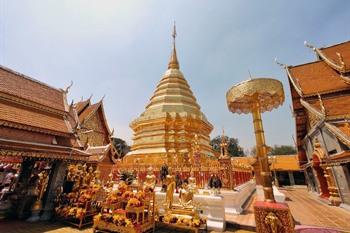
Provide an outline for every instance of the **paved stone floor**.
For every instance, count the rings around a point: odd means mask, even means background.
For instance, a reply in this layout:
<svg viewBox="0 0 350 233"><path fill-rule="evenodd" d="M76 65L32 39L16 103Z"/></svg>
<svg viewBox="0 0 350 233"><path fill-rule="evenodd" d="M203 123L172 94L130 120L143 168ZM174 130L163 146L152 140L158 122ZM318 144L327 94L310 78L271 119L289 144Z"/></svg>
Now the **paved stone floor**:
<svg viewBox="0 0 350 233"><path fill-rule="evenodd" d="M299 225L314 226L332 228L350 232L350 212L343 209L339 207L330 206L319 200L317 196L308 192L305 187L293 188L286 188L280 189L286 196L286 201L289 206L293 216L298 226ZM226 220L231 223L239 225L244 226L250 227L255 226L255 221L253 207L254 201L248 204L248 208L240 215L226 215Z"/></svg>
<svg viewBox="0 0 350 233"><path fill-rule="evenodd" d="M293 216L298 225L317 226L340 229L350 233L350 212L338 207L330 206L320 201L315 195L308 193L305 188L285 188L280 190L285 193L287 202L291 210ZM80 231L76 229L57 222L51 222L31 223L16 221L0 221L0 233L79 233L92 233L91 228L87 228ZM253 210L253 200L248 205L248 207L243 214L238 216L230 215L226 216L228 222L234 223L245 226L254 226L255 224ZM235 228L229 224L226 233L247 233L253 231L235 229ZM180 232L179 230L163 228L159 228L155 231L158 233L171 233ZM180 231L184 233L189 231Z"/></svg>
<svg viewBox="0 0 350 233"><path fill-rule="evenodd" d="M311 194L304 188L286 188L280 190L286 194L286 201L290 208L293 216L297 223L303 225L318 226L341 229L342 230L350 231L350 212L343 209L339 207L330 206L324 203L318 199L318 197L313 194Z"/></svg>
<svg viewBox="0 0 350 233"><path fill-rule="evenodd" d="M81 230L56 222L47 222L29 223L21 221L0 221L0 233L92 233L92 228L86 228ZM157 228L156 233L175 233L179 232L184 233L188 233L192 231L181 231L171 228ZM235 229L231 226L228 226L226 233L253 233L250 231ZM214 231L210 233L215 233Z"/></svg>
<svg viewBox="0 0 350 233"><path fill-rule="evenodd" d="M230 214L226 214L225 219L226 217L226 221L232 224L234 224L242 226L249 228L255 228L256 224L255 223L254 211L253 206L255 199L255 194L250 201L251 202L247 203L247 208L239 215Z"/></svg>

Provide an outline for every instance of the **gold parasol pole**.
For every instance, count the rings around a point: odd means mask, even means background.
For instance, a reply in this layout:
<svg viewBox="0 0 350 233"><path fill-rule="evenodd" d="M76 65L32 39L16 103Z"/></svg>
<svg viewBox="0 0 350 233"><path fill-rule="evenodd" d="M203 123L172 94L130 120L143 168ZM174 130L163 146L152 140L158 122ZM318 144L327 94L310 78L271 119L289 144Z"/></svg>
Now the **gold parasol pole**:
<svg viewBox="0 0 350 233"><path fill-rule="evenodd" d="M261 171L260 175L261 174L263 182L263 188L265 201L270 202L275 202L273 191L272 184L271 174L269 166L267 152L266 148L264 132L263 127L261 115L259 102L256 100L254 105L252 109L253 122L256 141L256 153L258 161L260 165Z"/></svg>

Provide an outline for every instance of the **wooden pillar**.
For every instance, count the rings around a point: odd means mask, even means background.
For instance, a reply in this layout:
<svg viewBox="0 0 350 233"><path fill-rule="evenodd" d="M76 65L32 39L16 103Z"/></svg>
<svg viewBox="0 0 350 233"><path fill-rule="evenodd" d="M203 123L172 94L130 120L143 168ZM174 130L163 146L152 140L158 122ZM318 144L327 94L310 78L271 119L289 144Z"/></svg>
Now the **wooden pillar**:
<svg viewBox="0 0 350 233"><path fill-rule="evenodd" d="M293 177L293 172L292 171L288 171L289 181L290 181L290 185L294 186L295 184L294 175Z"/></svg>
<svg viewBox="0 0 350 233"><path fill-rule="evenodd" d="M63 161L57 161L55 165L53 173L47 188L47 197L45 203L43 207L43 213L41 216L40 220L46 221L47 220L51 219L53 213L54 205L54 201L56 197L56 192L59 187L63 186L64 180L66 174L67 168L67 164Z"/></svg>

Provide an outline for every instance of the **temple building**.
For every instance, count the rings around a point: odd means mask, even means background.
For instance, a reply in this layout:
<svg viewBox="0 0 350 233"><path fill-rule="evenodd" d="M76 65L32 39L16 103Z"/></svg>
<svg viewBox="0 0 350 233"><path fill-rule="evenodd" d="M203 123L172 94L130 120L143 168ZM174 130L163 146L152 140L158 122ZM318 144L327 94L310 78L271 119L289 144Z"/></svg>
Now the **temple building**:
<svg viewBox="0 0 350 233"><path fill-rule="evenodd" d="M46 180L40 191L44 193L43 218L47 218L53 207L53 201L55 190L58 186L63 184L67 162L76 162L87 161L90 155L86 153L75 132L76 124L74 117L72 115L73 110L72 105L67 105L67 94L69 87L65 90L55 88L7 68L0 66L0 164L10 164L12 169L11 173L15 174L9 183L1 184L5 189L8 184L9 195L15 194L19 196L14 206L16 210L15 216L19 218L28 218L30 214L30 201L28 195L22 191L35 187L33 183L35 178L41 173L46 173L50 181Z"/></svg>
<svg viewBox="0 0 350 233"><path fill-rule="evenodd" d="M350 206L350 116L350 41L342 43L322 48L317 48L311 45L305 44L314 51L317 59L311 62L294 66L289 66L283 65L287 72L290 86L296 129L298 152L300 164L304 170L309 189L334 205Z"/></svg>
<svg viewBox="0 0 350 233"><path fill-rule="evenodd" d="M131 150L124 159L124 163L132 164L136 161L149 164L176 163L183 163L188 162L192 164L200 158L201 162L205 162L208 157L213 157L212 147L209 144L210 140L209 135L213 128L200 108L191 90L189 85L181 71L176 52L175 41L176 32L174 27L174 32L173 36L174 40L173 47L167 70L158 84L154 93L144 111L138 118L131 122L130 126L134 132L133 143Z"/></svg>
<svg viewBox="0 0 350 233"><path fill-rule="evenodd" d="M104 110L103 99L96 103L92 104L91 101L91 97L85 100L82 100L74 105L75 115L78 123L80 124L77 128L77 133L81 142L84 143L85 151L91 155L89 158L88 163L98 167L101 173L101 180L107 180L113 166L117 159L117 155L118 153L114 146L111 142L111 137L114 133L110 131L106 118Z"/></svg>
<svg viewBox="0 0 350 233"><path fill-rule="evenodd" d="M109 129L104 113L102 100L95 104L91 104L90 99L74 104L67 104L67 96L70 86L64 90L55 88L5 67L0 65L0 173L2 177L0 184L1 201L8 199L12 200L13 217L21 219L37 219L40 215L34 213L32 208L36 207L36 213L41 212L40 219L50 219L54 205L57 188L64 186L68 164L87 164L100 170L101 179L107 179L115 161L116 153L110 139L112 134ZM34 190L38 196L38 200L43 205L33 205L33 195L26 195ZM10 196L17 197L14 199Z"/></svg>

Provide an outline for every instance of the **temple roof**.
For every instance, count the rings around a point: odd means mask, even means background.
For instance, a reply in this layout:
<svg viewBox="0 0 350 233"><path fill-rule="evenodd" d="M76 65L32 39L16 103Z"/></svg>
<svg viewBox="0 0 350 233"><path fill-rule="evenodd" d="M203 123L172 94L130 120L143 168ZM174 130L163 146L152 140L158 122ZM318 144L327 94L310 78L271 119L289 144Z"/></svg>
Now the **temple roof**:
<svg viewBox="0 0 350 233"><path fill-rule="evenodd" d="M66 137L73 137L73 131L72 126L67 119L69 118L68 107L66 103L66 92L52 87L48 85L7 68L0 65L0 117L1 125L9 127L48 134L65 136Z"/></svg>
<svg viewBox="0 0 350 233"><path fill-rule="evenodd" d="M91 104L90 99L90 98L86 100L83 100L75 104L74 105L74 106L76 110L78 115L88 106Z"/></svg>
<svg viewBox="0 0 350 233"><path fill-rule="evenodd" d="M338 96L335 98L322 98L322 104L319 99L315 100L309 100L310 105L312 106L320 112L322 112L322 108L321 106L323 105L325 109L327 117L335 118L339 117L341 118L350 117L350 96L348 95L344 95L342 96Z"/></svg>
<svg viewBox="0 0 350 233"><path fill-rule="evenodd" d="M26 128L23 126L28 126L38 128L36 129L31 129L34 131L41 131L43 132L47 130L63 133L72 133L71 128L67 124L63 117L63 116L46 113L41 111L35 110L16 104L7 104L0 101L0 124L10 126L17 128Z"/></svg>
<svg viewBox="0 0 350 233"><path fill-rule="evenodd" d="M90 105L83 110L85 111L82 111L79 115L79 119L80 123L82 123L87 119L95 112L96 112L99 107L100 107L100 103L96 103L91 105Z"/></svg>
<svg viewBox="0 0 350 233"><path fill-rule="evenodd" d="M297 86L296 88L300 90L305 96L321 94L326 93L336 92L342 90L349 89L349 85L344 82L336 71L330 67L323 61L318 61L296 66L292 66L288 67L290 77Z"/></svg>
<svg viewBox="0 0 350 233"><path fill-rule="evenodd" d="M44 106L58 110L65 111L64 98L64 91L51 87L48 85L29 77L2 66L0 66L0 91L7 94L31 101Z"/></svg>
<svg viewBox="0 0 350 233"><path fill-rule="evenodd" d="M324 60L328 59L329 61L335 65L334 68L340 68L339 71L342 72L349 72L350 70L350 40L345 42L333 45L328 47L320 48L319 50L323 53L324 57ZM342 69L342 62L344 63L344 67Z"/></svg>
<svg viewBox="0 0 350 233"><path fill-rule="evenodd" d="M309 44L305 43L306 46L310 48L316 53L318 60L312 62L294 66L289 66L283 65L287 72L290 83L296 125L297 143L300 157L300 161L306 161L305 154L302 147L303 140L309 132L308 124L313 124L317 118L317 124L323 124L340 140L347 145L350 145L350 138L347 132L347 128L343 126L343 122L349 118L350 108L350 78L349 74L350 62L350 41L322 48L317 48ZM308 113L312 113L311 117ZM314 120L313 116L316 116Z"/></svg>
<svg viewBox="0 0 350 233"><path fill-rule="evenodd" d="M100 109L101 109L102 116L104 123L105 126L108 133L111 134L105 114L103 106L103 99L98 102L94 104L91 104L90 96L90 98L86 100L83 100L75 104L74 106L77 112L80 125L81 124L83 124L89 119Z"/></svg>

